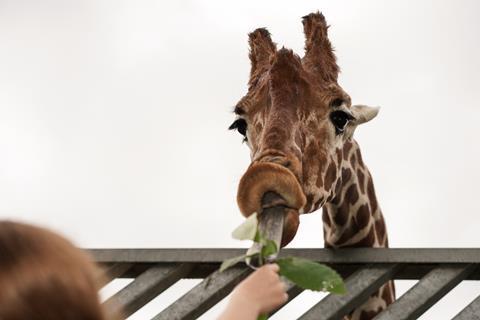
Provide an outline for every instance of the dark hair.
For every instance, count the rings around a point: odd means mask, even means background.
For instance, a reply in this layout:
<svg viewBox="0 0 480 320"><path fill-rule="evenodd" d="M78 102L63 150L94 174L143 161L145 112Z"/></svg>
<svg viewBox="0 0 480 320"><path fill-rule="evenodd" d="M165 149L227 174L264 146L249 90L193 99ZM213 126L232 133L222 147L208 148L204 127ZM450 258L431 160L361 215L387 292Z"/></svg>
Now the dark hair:
<svg viewBox="0 0 480 320"><path fill-rule="evenodd" d="M0 225L0 320L77 320L105 320L105 315L100 303L98 293L98 285L96 277L99 273L92 261L87 254L59 235L45 229L21 223L2 221Z"/></svg>

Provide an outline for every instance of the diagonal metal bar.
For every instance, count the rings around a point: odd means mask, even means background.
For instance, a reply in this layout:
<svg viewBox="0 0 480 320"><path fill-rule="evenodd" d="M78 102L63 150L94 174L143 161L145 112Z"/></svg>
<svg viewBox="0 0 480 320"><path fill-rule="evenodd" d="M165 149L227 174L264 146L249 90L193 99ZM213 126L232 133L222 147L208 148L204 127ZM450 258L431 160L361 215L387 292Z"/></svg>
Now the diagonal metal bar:
<svg viewBox="0 0 480 320"><path fill-rule="evenodd" d="M136 278L136 279L105 302L107 309L111 314L121 314L126 317L128 317L143 306L180 279L184 277L189 273L193 266L192 264L163 264L150 267Z"/></svg>
<svg viewBox="0 0 480 320"><path fill-rule="evenodd" d="M196 319L223 298L230 293L233 288L251 272L251 268L239 267L234 267L222 272L217 271L213 273L192 289L168 307L152 319L154 320L175 320Z"/></svg>
<svg viewBox="0 0 480 320"><path fill-rule="evenodd" d="M303 320L320 319L327 319L331 320L336 319L342 319L342 317L364 302L387 281L393 277L396 272L400 269L400 265L390 265L368 266L359 270L350 276L346 281L347 294L342 296L338 295L330 294L314 306L299 318Z"/></svg>
<svg viewBox="0 0 480 320"><path fill-rule="evenodd" d="M480 320L480 296L476 297L471 303L457 314L452 320Z"/></svg>
<svg viewBox="0 0 480 320"><path fill-rule="evenodd" d="M106 268L100 270L97 276L100 286L104 286L105 285L114 279L120 277L124 274L131 268L133 264L131 263L116 263Z"/></svg>
<svg viewBox="0 0 480 320"><path fill-rule="evenodd" d="M474 270L474 265L444 265L434 269L421 279L418 283L374 319L379 320L416 319L464 279Z"/></svg>

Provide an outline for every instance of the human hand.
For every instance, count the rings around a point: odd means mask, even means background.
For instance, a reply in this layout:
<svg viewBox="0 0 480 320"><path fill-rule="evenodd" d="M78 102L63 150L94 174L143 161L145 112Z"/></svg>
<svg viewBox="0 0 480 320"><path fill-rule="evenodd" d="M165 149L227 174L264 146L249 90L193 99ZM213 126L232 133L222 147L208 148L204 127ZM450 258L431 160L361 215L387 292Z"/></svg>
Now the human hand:
<svg viewBox="0 0 480 320"><path fill-rule="evenodd" d="M252 309L258 315L268 313L284 303L288 300L288 295L286 292L286 286L281 280L278 274L279 268L278 264L268 264L261 267L255 271L239 284L233 291L230 302L233 305L237 305Z"/></svg>

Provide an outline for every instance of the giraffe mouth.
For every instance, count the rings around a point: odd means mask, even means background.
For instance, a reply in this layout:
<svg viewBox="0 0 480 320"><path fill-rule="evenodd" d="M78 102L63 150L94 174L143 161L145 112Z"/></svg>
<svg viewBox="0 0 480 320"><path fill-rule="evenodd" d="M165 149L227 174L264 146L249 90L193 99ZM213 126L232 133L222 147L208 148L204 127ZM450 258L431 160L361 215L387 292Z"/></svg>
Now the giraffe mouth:
<svg viewBox="0 0 480 320"><path fill-rule="evenodd" d="M279 206L284 207L287 213L284 225L284 230L282 240L282 246L288 244L294 237L298 228L299 222L299 215L306 203L306 199L298 180L292 172L283 166L275 163L267 162L255 162L249 168L246 173L242 176L238 189L237 198L237 202L243 215L247 217L256 211L260 216L264 209Z"/></svg>

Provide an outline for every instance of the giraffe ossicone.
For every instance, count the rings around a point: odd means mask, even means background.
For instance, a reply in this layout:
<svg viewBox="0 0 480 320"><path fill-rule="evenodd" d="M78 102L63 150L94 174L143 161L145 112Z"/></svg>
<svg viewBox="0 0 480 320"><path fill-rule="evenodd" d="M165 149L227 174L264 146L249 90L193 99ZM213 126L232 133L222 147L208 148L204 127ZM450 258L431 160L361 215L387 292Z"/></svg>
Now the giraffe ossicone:
<svg viewBox="0 0 480 320"><path fill-rule="evenodd" d="M316 12L303 17L305 39L305 53L302 58L285 48L277 49L267 30L262 27L249 34L251 70L247 93L237 104L234 111L237 118L230 128L238 130L243 136L249 148L252 162L240 181L237 197L239 207L243 215L248 216L254 212L261 214L262 210L270 205L281 205L287 208L282 245L288 244L294 237L298 227L300 214L311 213L323 207L323 229L325 246L330 248L351 247L388 247L388 242L384 219L376 199L372 178L362 159L360 149L353 137L356 127L373 119L378 113L378 108L361 105L352 105L351 98L337 82L339 70L327 32L328 27L323 14ZM394 300L393 282L388 282L363 305L351 314L350 319L370 319ZM265 203L265 194L277 193L273 203Z"/></svg>

